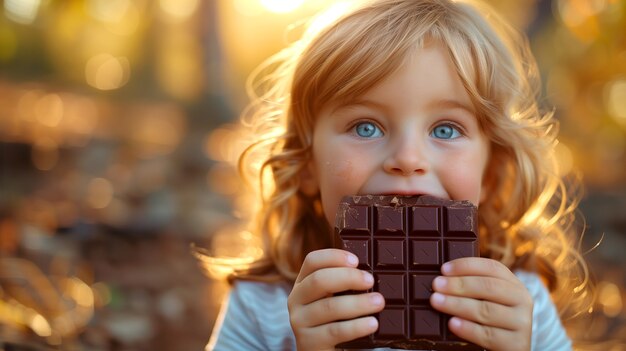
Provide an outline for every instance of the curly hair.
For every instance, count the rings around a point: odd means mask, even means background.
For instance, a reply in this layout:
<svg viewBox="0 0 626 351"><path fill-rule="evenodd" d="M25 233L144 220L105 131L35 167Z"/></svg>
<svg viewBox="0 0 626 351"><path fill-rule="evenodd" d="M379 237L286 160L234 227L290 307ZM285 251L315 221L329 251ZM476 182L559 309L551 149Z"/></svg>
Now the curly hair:
<svg viewBox="0 0 626 351"><path fill-rule="evenodd" d="M445 45L457 72L476 109L479 125L490 141L491 153L484 180L487 195L478 208L481 255L498 260L512 269L521 268L539 273L550 289L561 315L572 316L589 306L591 293L586 264L576 245L580 230L575 224L580 189L578 179L566 185L559 173L554 151L557 141L558 124L551 111L544 112L539 105L540 81L537 67L525 36L511 27L486 5L468 1L438 0L380 0L363 3L323 28L308 31L297 41L269 59L254 72L247 84L251 102L242 115L242 121L256 140L247 147L239 159L239 170L257 192L261 205L251 223L253 231L263 238L265 257L234 276L294 280L308 252L331 246L331 230L322 212L319 197L302 190L301 176L311 158L311 144L316 115L328 104L360 96L397 69L408 56L415 53L429 41L437 41Z"/></svg>

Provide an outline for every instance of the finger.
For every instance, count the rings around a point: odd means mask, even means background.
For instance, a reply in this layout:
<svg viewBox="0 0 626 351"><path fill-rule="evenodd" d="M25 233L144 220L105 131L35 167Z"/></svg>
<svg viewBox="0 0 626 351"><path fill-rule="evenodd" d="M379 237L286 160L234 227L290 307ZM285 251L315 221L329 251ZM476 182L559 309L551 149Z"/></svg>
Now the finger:
<svg viewBox="0 0 626 351"><path fill-rule="evenodd" d="M526 335L522 336L512 331L489 326L485 326L471 321L456 317L449 319L449 329L458 336L466 340L474 343L493 351L504 350L530 350L530 336Z"/></svg>
<svg viewBox="0 0 626 351"><path fill-rule="evenodd" d="M464 257L447 262L442 265L441 272L446 276L466 276L470 275L477 276L488 276L500 278L510 281L516 284L522 284L516 276L504 265L498 261L492 259L476 257Z"/></svg>
<svg viewBox="0 0 626 351"><path fill-rule="evenodd" d="M303 306L292 314L291 319L292 324L301 326L312 327L340 320L346 320L364 316L376 313L382 310L385 304L383 296L378 293L369 293L367 294L359 294L336 296L321 299L307 305Z"/></svg>
<svg viewBox="0 0 626 351"><path fill-rule="evenodd" d="M322 249L320 250L312 251L306 256L295 283L299 283L301 281L313 272L323 268L334 267L356 267L358 264L358 258L353 254L347 251L338 249Z"/></svg>
<svg viewBox="0 0 626 351"><path fill-rule="evenodd" d="M517 330L526 323L531 324L531 316L527 316L521 315L517 309L488 301L447 295L439 293L433 293L430 299L431 305L439 311L487 326L510 330Z"/></svg>
<svg viewBox="0 0 626 351"><path fill-rule="evenodd" d="M337 344L366 336L375 332L378 327L378 322L375 317L368 316L360 318L326 324L311 328L306 329L301 333L301 337L316 344L317 345L311 345L311 349L323 349L335 347Z"/></svg>
<svg viewBox="0 0 626 351"><path fill-rule="evenodd" d="M355 290L359 291L366 290L372 287L374 283L374 278L370 273L354 268L347 268L342 267L338 268L326 268L317 270L310 274L294 287L294 291L292 291L293 299L292 303L307 304L332 294L349 290Z"/></svg>
<svg viewBox="0 0 626 351"><path fill-rule="evenodd" d="M513 306L530 303L530 296L526 288L501 278L478 276L452 276L448 277L440 276L433 280L433 290L444 294L486 300L509 306Z"/></svg>

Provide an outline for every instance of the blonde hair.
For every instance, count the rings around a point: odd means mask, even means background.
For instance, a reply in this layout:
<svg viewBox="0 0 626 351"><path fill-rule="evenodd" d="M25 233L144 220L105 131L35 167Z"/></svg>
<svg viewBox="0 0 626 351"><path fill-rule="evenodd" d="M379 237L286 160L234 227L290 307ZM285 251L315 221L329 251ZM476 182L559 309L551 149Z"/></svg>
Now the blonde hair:
<svg viewBox="0 0 626 351"><path fill-rule="evenodd" d="M318 195L312 197L301 189L300 176L310 159L312 134L315 118L322 107L330 103L355 98L370 89L400 66L405 58L433 40L444 44L476 109L480 126L491 142L491 155L485 178L487 196L479 208L481 255L499 260L510 268L522 268L540 273L547 283L562 315L574 315L590 304L587 267L575 244L577 231L574 222L579 187L567 188L559 175L554 153L558 128L552 113L543 113L537 103L540 85L538 70L525 36L512 28L485 5L467 1L435 0L382 0L368 2L348 13L320 31L306 33L301 39L268 60L255 73L248 88L252 101L241 117L258 140L249 145L239 160L240 171L258 191L262 206L252 222L253 231L262 236L266 256L239 276L258 276L273 271L279 279L294 280L307 253L314 250L331 246L331 230L322 213Z"/></svg>

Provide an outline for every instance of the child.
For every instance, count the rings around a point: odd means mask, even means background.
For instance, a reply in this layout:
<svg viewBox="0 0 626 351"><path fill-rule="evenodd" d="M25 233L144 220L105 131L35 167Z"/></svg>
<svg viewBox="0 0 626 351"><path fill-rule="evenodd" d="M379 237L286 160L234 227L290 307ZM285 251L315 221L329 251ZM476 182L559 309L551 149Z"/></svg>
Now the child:
<svg viewBox="0 0 626 351"><path fill-rule="evenodd" d="M265 91L253 101L245 116L260 139L248 147L240 160L240 171L253 176L263 202L255 229L264 239L266 258L237 276L206 350L331 350L340 343L370 334L378 329L374 314L384 308L384 298L378 293L333 296L338 291L371 289L374 277L355 268L358 259L346 251L330 248L335 211L342 196L357 194L425 194L457 200L470 200L479 207L481 258L464 258L448 262L433 283L432 308L452 315L448 327L460 337L491 350L569 350L572 346L558 315L578 308L587 291L585 263L568 242L573 206L558 174L554 157L556 126L551 114L541 114L536 99L538 82L537 69L524 38L482 5L450 0L380 0L364 3L317 33L305 33L304 38L273 58L261 83Z"/></svg>

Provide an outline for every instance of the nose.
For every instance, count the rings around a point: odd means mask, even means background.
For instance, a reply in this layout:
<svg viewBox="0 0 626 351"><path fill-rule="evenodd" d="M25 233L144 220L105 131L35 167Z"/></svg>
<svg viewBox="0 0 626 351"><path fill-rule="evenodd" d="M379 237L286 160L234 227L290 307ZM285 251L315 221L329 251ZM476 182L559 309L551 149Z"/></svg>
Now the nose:
<svg viewBox="0 0 626 351"><path fill-rule="evenodd" d="M392 147L390 152L383 165L384 169L387 173L405 176L425 174L429 169L429 162L425 151L425 147L419 143L417 139L413 137L406 137L397 142L395 146Z"/></svg>

